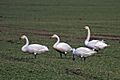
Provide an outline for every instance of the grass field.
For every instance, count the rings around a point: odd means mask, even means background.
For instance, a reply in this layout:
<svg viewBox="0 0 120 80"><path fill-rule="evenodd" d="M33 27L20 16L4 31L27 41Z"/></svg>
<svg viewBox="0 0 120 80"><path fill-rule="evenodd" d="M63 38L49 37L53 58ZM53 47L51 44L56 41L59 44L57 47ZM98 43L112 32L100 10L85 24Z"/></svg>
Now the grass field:
<svg viewBox="0 0 120 80"><path fill-rule="evenodd" d="M120 80L120 42L119 44L120 38L120 0L0 0L0 80ZM84 41L87 33L83 26L89 25L91 29L91 38L103 39L107 41L105 42L111 45L111 46L101 51L94 56L90 57L85 61L81 61L79 57L73 62L71 54L68 54L66 59L60 59L59 53L55 51L52 47L55 41L54 39L49 38L55 33L59 35L62 41L69 43L72 47L76 48L84 45ZM27 35L31 43L36 43L43 44L48 46L50 50L48 53L39 55L34 60L34 56L30 54L24 53L21 51L21 47L24 45L24 41L19 39L23 34Z"/></svg>

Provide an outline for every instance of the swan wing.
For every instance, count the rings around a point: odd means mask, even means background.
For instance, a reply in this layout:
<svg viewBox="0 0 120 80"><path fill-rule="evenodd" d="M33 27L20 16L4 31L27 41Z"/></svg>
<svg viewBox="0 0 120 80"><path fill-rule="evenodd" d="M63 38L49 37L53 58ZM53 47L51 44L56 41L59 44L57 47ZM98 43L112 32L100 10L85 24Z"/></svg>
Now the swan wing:
<svg viewBox="0 0 120 80"><path fill-rule="evenodd" d="M77 48L76 51L78 51L82 53L88 53L94 51L90 49L85 47L79 47L81 48Z"/></svg>
<svg viewBox="0 0 120 80"><path fill-rule="evenodd" d="M106 46L107 48L107 44L102 41L98 41L100 42L97 42L95 46L101 49L105 48Z"/></svg>
<svg viewBox="0 0 120 80"><path fill-rule="evenodd" d="M79 47L81 48L77 48L75 52L77 55L81 55L82 58L83 56L86 57L91 55L97 52L95 51L94 51L88 48L84 47Z"/></svg>
<svg viewBox="0 0 120 80"><path fill-rule="evenodd" d="M28 46L27 50L32 53L34 52L39 53L44 51L42 50L47 51L48 51L48 48L45 46L37 44L32 44Z"/></svg>
<svg viewBox="0 0 120 80"><path fill-rule="evenodd" d="M89 41L88 44L89 45L94 45L98 42L100 41L98 40L91 40L93 41Z"/></svg>
<svg viewBox="0 0 120 80"><path fill-rule="evenodd" d="M63 52L70 52L72 50L71 46L66 43L59 43L56 47L57 49Z"/></svg>
<svg viewBox="0 0 120 80"><path fill-rule="evenodd" d="M86 45L87 47L96 49L95 45L100 41L98 40L91 40L93 41L89 41Z"/></svg>

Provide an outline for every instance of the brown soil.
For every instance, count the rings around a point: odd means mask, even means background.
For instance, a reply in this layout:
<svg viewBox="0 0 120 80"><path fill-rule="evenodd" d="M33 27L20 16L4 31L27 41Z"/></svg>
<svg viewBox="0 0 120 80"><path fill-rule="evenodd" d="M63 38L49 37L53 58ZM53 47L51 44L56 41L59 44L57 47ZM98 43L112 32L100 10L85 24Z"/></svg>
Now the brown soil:
<svg viewBox="0 0 120 80"><path fill-rule="evenodd" d="M35 30L37 29L29 29L27 30L23 28L19 28L20 30L19 29L19 34L26 34L24 33L28 34L31 33L36 35L45 36L51 36L55 33L53 33L45 29ZM120 36L118 35L107 35L97 34L93 34L91 37L91 39L95 39L108 40L115 40L120 41ZM8 29L6 28L10 28L12 27L4 26L0 26L0 32L2 32L1 29L6 30ZM85 40L86 38L86 36L80 36L82 37L77 37L74 39L79 40L77 39L81 40ZM67 38L70 36L64 35L59 36L62 37L67 37Z"/></svg>

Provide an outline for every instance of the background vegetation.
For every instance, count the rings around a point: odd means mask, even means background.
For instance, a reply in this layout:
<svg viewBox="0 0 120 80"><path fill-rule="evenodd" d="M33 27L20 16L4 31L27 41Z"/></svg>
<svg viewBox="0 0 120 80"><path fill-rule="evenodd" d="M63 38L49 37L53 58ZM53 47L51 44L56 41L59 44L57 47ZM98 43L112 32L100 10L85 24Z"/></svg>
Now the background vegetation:
<svg viewBox="0 0 120 80"><path fill-rule="evenodd" d="M120 80L120 42L119 44L120 36L120 0L0 0L0 79L3 80ZM58 53L52 47L52 46L56 40L49 38L55 33L59 35L62 41L69 43L72 47L76 48L84 45L84 41L87 33L84 29L84 25L89 25L91 29L92 38L107 40L105 41L112 46L101 51L94 56L90 57L85 61L81 61L78 57L76 61L72 61L71 54L68 54L67 58L60 59ZM31 43L36 43L43 44L48 46L50 50L48 53L37 56L37 59L34 59L34 56L30 54L24 53L21 51L21 47L24 45L24 41L18 39L24 34L27 35Z"/></svg>

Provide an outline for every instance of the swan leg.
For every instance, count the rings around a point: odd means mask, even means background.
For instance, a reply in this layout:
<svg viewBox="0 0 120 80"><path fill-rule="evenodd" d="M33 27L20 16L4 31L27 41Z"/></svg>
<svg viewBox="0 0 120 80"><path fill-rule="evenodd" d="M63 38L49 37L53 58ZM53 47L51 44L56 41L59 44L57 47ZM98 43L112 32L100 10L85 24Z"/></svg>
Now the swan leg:
<svg viewBox="0 0 120 80"><path fill-rule="evenodd" d="M74 61L75 59L74 53L73 56L72 60Z"/></svg>
<svg viewBox="0 0 120 80"><path fill-rule="evenodd" d="M86 58L87 57L81 57L81 61L84 60L85 62Z"/></svg>
<svg viewBox="0 0 120 80"><path fill-rule="evenodd" d="M78 56L81 58L81 62L83 57L83 56Z"/></svg>
<svg viewBox="0 0 120 80"><path fill-rule="evenodd" d="M34 55L34 56L36 60L36 55Z"/></svg>
<svg viewBox="0 0 120 80"><path fill-rule="evenodd" d="M83 57L84 61L86 60L86 57Z"/></svg>
<svg viewBox="0 0 120 80"><path fill-rule="evenodd" d="M37 55L35 52L34 55L35 60Z"/></svg>
<svg viewBox="0 0 120 80"><path fill-rule="evenodd" d="M60 53L60 58L62 58L62 53Z"/></svg>
<svg viewBox="0 0 120 80"><path fill-rule="evenodd" d="M82 57L80 57L81 59L82 62Z"/></svg>
<svg viewBox="0 0 120 80"><path fill-rule="evenodd" d="M64 54L65 56L66 59L66 54Z"/></svg>

